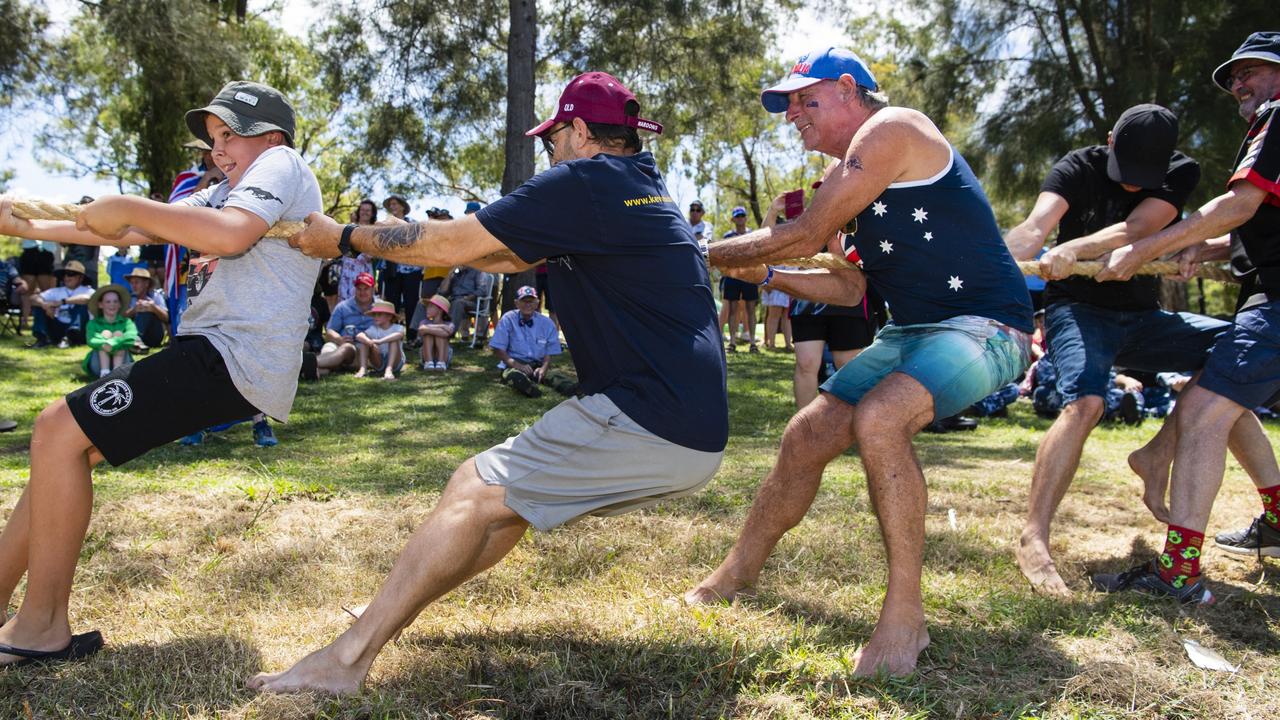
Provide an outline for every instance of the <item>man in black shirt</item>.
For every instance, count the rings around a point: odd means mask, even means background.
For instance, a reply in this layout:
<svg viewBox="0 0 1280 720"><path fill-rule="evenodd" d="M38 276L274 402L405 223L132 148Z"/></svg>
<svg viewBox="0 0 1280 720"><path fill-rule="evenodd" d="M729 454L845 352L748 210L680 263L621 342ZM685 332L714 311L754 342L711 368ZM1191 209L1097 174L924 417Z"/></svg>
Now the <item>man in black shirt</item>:
<svg viewBox="0 0 1280 720"><path fill-rule="evenodd" d="M1168 528L1163 551L1155 560L1120 574L1094 576L1093 586L1108 592L1130 590L1172 597L1184 603L1209 603L1213 598L1200 576L1200 550L1212 506L1223 477L1227 444L1256 483L1264 512L1246 531L1217 536L1219 546L1230 551L1280 556L1280 476L1275 457L1251 408L1273 404L1280 395L1280 32L1254 32L1212 75L1214 82L1238 101L1239 114L1250 123L1225 191L1178 224L1112 254L1101 278L1127 279L1144 262L1169 252L1193 247L1190 260L1225 259L1228 247L1221 237L1230 232L1229 250L1234 270L1242 276L1243 285L1234 325L1217 340L1197 385L1181 393L1175 414L1176 443L1165 443L1162 451L1173 458L1169 495ZM1159 445L1157 436L1148 447Z"/></svg>
<svg viewBox="0 0 1280 720"><path fill-rule="evenodd" d="M1029 511L1018 552L1019 568L1037 589L1062 596L1070 593L1048 553L1051 521L1077 469L1085 441L1103 413L1110 372L1114 365L1156 372L1199 370L1215 337L1229 324L1194 314L1166 312L1159 307L1159 278L1152 276L1102 284L1087 277L1070 277L1075 260L1096 259L1175 222L1199 178L1199 164L1176 149L1178 119L1164 107L1146 104L1130 108L1122 114L1105 144L1070 151L1051 169L1031 214L1005 237L1011 251L1019 261L1034 258L1056 225L1059 231L1055 246L1041 257L1041 268L1048 282L1045 293L1047 356L1058 371L1057 390L1066 406L1042 440L1037 453L1029 501Z"/></svg>

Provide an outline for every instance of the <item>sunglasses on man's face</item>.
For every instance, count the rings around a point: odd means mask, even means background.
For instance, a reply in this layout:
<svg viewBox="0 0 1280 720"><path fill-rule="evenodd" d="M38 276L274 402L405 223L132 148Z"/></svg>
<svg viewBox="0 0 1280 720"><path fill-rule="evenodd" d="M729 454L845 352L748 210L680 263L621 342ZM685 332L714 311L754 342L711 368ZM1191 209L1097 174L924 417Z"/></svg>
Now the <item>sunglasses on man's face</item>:
<svg viewBox="0 0 1280 720"><path fill-rule="evenodd" d="M549 159L553 156L555 148L551 138L561 131L571 126L564 124L547 132L540 136L543 148Z"/></svg>

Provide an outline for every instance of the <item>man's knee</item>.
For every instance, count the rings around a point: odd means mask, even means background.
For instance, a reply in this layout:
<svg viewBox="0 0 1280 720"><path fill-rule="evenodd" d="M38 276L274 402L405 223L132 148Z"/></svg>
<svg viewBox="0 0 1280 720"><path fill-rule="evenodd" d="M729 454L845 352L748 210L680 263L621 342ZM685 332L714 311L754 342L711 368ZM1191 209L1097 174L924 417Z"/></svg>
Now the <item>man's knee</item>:
<svg viewBox="0 0 1280 720"><path fill-rule="evenodd" d="M64 398L60 398L45 408L37 415L32 432L32 447L52 445L68 452L79 453L86 452L92 448L92 444L84 434L71 412Z"/></svg>
<svg viewBox="0 0 1280 720"><path fill-rule="evenodd" d="M1083 395L1065 406L1059 419L1064 422L1078 422L1085 423L1091 426L1097 423L1101 418L1105 410L1105 403L1103 397L1096 395Z"/></svg>
<svg viewBox="0 0 1280 720"><path fill-rule="evenodd" d="M451 477L440 500L438 510L449 513L461 519L491 524L506 524L512 522L524 522L523 518L506 506L505 499L506 493L505 488L499 485L489 485L481 478L473 457L458 467Z"/></svg>

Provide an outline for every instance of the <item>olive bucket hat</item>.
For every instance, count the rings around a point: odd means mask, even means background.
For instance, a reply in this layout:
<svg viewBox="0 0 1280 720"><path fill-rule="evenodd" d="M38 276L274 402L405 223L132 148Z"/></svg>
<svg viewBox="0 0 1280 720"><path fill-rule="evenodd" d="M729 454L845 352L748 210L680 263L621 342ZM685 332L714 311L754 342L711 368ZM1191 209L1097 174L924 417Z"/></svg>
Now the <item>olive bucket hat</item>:
<svg viewBox="0 0 1280 720"><path fill-rule="evenodd" d="M188 111L185 116L186 123L193 135L212 146L213 142L205 128L205 115L210 114L217 116L236 134L243 137L259 136L275 130L283 133L289 146L293 148L296 125L294 109L279 91L262 84L245 81L233 81L225 85L207 106Z"/></svg>

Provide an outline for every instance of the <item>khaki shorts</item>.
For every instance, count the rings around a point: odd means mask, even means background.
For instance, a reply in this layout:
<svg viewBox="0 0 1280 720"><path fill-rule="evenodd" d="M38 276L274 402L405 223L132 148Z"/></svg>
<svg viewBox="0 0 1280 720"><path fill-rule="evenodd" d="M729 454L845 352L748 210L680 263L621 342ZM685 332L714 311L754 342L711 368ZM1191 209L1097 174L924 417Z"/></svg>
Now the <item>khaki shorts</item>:
<svg viewBox="0 0 1280 720"><path fill-rule="evenodd" d="M545 531L587 515L613 516L647 507L661 500L689 495L704 486L718 470L724 452L706 452L685 448L656 436L633 421L602 393L580 398L571 398L559 404L521 434L475 456L475 464L483 482L506 488L505 504L539 530Z"/></svg>

